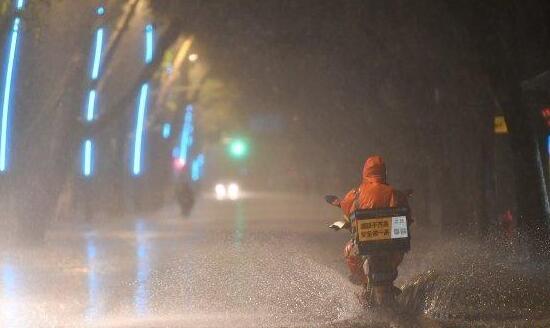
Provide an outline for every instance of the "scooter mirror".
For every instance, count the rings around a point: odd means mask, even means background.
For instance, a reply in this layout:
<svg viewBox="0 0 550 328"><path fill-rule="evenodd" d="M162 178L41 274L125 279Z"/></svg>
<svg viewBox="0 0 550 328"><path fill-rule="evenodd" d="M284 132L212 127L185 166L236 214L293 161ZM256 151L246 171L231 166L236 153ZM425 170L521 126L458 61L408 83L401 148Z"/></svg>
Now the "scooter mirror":
<svg viewBox="0 0 550 328"><path fill-rule="evenodd" d="M344 228L348 228L349 226L349 224L347 222L343 221L337 221L335 222L328 227L336 231L338 231Z"/></svg>
<svg viewBox="0 0 550 328"><path fill-rule="evenodd" d="M337 196L333 195L327 195L324 197L326 202L334 206L340 207L340 200Z"/></svg>

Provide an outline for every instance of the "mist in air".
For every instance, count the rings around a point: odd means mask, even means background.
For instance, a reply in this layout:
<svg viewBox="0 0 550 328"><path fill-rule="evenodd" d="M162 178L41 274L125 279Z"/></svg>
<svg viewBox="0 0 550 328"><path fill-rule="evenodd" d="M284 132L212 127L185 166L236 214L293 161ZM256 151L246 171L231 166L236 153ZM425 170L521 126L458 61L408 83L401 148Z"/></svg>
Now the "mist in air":
<svg viewBox="0 0 550 328"><path fill-rule="evenodd" d="M550 113L550 4L545 1L351 1L284 1L96 0L0 0L0 239L0 327L478 327L544 327L550 325L550 286L548 282L550 251L549 153ZM355 237L346 230L336 233L327 226L343 218L343 210L325 204L324 195L344 196L362 183L365 160L374 155L384 158L386 184L408 197L410 249L396 269L396 299L391 310L364 306L365 283L355 282L344 257L344 246Z"/></svg>

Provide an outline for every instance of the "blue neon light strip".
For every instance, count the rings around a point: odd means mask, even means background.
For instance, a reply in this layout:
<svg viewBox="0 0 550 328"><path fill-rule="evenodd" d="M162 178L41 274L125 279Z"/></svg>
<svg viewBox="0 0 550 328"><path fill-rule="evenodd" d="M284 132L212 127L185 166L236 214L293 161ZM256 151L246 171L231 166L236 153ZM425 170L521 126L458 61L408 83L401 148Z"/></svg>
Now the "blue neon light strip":
<svg viewBox="0 0 550 328"><path fill-rule="evenodd" d="M184 118L184 122L181 135L179 159L184 163L186 163L188 150L192 136L192 128L193 130L192 124L193 108L191 105L187 105L186 112Z"/></svg>
<svg viewBox="0 0 550 328"><path fill-rule="evenodd" d="M2 115L0 131L0 171L4 172L7 168L8 146L8 133L9 127L8 125L9 119L11 91L12 85L16 51L19 33L20 18L18 16L14 21L10 43L9 53L6 73L2 107Z"/></svg>
<svg viewBox="0 0 550 328"><path fill-rule="evenodd" d="M89 94L88 101L87 111L86 116L86 120L89 122L93 121L95 113L96 101L96 92L95 90L91 90Z"/></svg>
<svg viewBox="0 0 550 328"><path fill-rule="evenodd" d="M171 124L169 123L164 123L163 125L162 132L162 136L164 139L168 139L170 137L171 133Z"/></svg>
<svg viewBox="0 0 550 328"><path fill-rule="evenodd" d="M145 29L145 37L146 41L145 48L145 63L149 64L150 63L152 62L153 58L153 47L154 29L152 25L148 24Z"/></svg>
<svg viewBox="0 0 550 328"><path fill-rule="evenodd" d="M93 148L92 141L88 139L84 142L83 159L83 167L82 171L83 175L87 177L91 175L93 171Z"/></svg>
<svg viewBox="0 0 550 328"><path fill-rule="evenodd" d="M202 172L204 164L204 156L203 154L199 154L195 160L193 161L191 169L191 177L192 181L199 181L202 176Z"/></svg>
<svg viewBox="0 0 550 328"><path fill-rule="evenodd" d="M139 97L138 112L136 123L135 136L134 152L133 161L133 166L132 171L135 176L141 174L142 168L142 146L144 134L144 127L145 121L146 107L148 92L148 84L144 83L141 88Z"/></svg>
<svg viewBox="0 0 550 328"><path fill-rule="evenodd" d="M194 160L192 164L191 171L191 178L194 182L199 180L199 168L198 161L196 160Z"/></svg>
<svg viewBox="0 0 550 328"><path fill-rule="evenodd" d="M103 42L104 34L104 30L103 28L99 28L96 33L96 42L94 56L93 64L92 68L91 77L92 80L96 80L98 78L99 74L100 67L102 54Z"/></svg>
<svg viewBox="0 0 550 328"><path fill-rule="evenodd" d="M23 9L24 9L24 4L25 6L24 0L17 0L17 3L16 8L19 12L20 11Z"/></svg>

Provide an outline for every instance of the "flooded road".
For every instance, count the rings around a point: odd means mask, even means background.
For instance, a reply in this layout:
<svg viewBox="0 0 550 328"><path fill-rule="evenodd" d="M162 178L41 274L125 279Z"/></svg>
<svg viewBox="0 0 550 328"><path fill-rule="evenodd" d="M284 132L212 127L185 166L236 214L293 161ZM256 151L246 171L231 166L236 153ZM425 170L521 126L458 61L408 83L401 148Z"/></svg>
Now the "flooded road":
<svg viewBox="0 0 550 328"><path fill-rule="evenodd" d="M51 227L45 247L39 249L4 247L0 269L1 301L0 323L2 327L57 326L185 326L189 327L248 326L300 326L323 325L356 316L361 310L354 296L356 287L348 283L341 256L341 247L347 237L345 233L337 234L326 228L329 217L337 215L316 199L281 195L257 195L252 198L234 202L220 202L210 199L201 200L190 219L181 219L175 207L140 217L98 219L89 224L60 222Z"/></svg>
<svg viewBox="0 0 550 328"><path fill-rule="evenodd" d="M181 218L175 206L152 214L123 218L98 218L92 222L56 222L50 228L45 246L40 248L22 248L4 243L0 265L0 327L312 327L467 327L480 325L458 320L465 312L490 316L500 306L498 285L509 290L503 297L520 297L530 291L519 292L511 287L521 276L506 284L494 282L484 291L476 292L476 285L471 285L466 294L462 293L464 281L481 280L492 267L479 265L479 270L458 274L460 267L457 254L422 241L419 235L401 267L398 284L414 281L416 276L430 268L451 268L450 275L440 270L437 276L409 286L406 291L408 306L432 319L450 319L451 324L445 325L429 321L417 322L418 315L400 315L363 311L355 295L361 290L348 281L346 268L342 256L342 247L348 237L346 233L335 233L326 227L331 218L338 218L339 213L322 203L319 198L294 195L257 194L236 202L220 202L210 198L202 199L189 219ZM511 317L488 326L500 327L505 323L512 328L534 324ZM513 307L515 302L507 302L505 306Z"/></svg>

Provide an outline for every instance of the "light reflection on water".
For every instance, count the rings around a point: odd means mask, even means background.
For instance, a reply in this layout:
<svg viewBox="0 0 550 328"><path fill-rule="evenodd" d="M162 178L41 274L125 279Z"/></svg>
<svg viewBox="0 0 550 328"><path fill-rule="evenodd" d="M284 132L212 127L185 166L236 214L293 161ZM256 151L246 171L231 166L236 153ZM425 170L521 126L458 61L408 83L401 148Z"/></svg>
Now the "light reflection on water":
<svg viewBox="0 0 550 328"><path fill-rule="evenodd" d="M137 263L136 282L136 289L134 295L134 305L136 314L143 316L149 314L149 304L150 292L149 279L151 274L150 259L150 245L147 237L145 233L147 229L146 222L142 219L138 219L135 224L135 229L137 245L136 252Z"/></svg>
<svg viewBox="0 0 550 328"><path fill-rule="evenodd" d="M13 327L17 326L20 319L20 310L18 302L18 273L13 265L6 261L2 266L2 300L0 312L2 315L2 327Z"/></svg>
<svg viewBox="0 0 550 328"><path fill-rule="evenodd" d="M97 246L95 237L91 234L86 234L86 249L87 269L88 267L87 276L88 298L88 304L85 316L87 320L93 320L102 314L102 304L100 292L101 285L101 281L98 270L99 264L97 258Z"/></svg>
<svg viewBox="0 0 550 328"><path fill-rule="evenodd" d="M236 205L235 221L234 234L234 243L236 246L240 246L245 233L246 223L246 219L242 201L238 201Z"/></svg>

